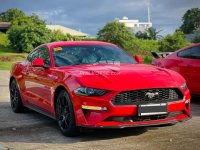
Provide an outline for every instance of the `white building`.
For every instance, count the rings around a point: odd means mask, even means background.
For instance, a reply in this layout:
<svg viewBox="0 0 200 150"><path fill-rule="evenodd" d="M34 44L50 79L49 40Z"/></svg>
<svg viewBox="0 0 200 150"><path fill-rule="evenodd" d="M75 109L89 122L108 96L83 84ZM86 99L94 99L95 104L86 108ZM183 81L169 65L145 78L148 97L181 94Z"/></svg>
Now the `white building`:
<svg viewBox="0 0 200 150"><path fill-rule="evenodd" d="M152 27L151 19L150 14L150 4L149 2L148 9L148 21L146 22L141 22L138 20L129 20L128 17L123 17L122 19L118 19L119 22L124 23L126 27L128 27L132 29L134 33L137 33L139 31L143 32L147 29Z"/></svg>
<svg viewBox="0 0 200 150"><path fill-rule="evenodd" d="M147 29L151 27L152 27L152 23L150 22L150 18L148 22L139 22L139 20L129 20L128 17L122 17L124 18L117 20L120 22L125 24L125 26L130 28L133 29L133 32L136 33L139 31L143 32Z"/></svg>

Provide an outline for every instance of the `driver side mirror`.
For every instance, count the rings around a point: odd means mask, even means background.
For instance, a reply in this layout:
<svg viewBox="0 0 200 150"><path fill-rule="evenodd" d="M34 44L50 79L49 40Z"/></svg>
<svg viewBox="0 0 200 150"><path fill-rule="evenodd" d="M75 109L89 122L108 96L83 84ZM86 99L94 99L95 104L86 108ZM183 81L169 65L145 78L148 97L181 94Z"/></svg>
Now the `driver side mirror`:
<svg viewBox="0 0 200 150"><path fill-rule="evenodd" d="M134 59L139 63L137 64L140 64L144 62L144 61L139 55L135 55Z"/></svg>
<svg viewBox="0 0 200 150"><path fill-rule="evenodd" d="M36 59L32 61L32 66L35 67L45 67L44 60L41 58L36 58Z"/></svg>

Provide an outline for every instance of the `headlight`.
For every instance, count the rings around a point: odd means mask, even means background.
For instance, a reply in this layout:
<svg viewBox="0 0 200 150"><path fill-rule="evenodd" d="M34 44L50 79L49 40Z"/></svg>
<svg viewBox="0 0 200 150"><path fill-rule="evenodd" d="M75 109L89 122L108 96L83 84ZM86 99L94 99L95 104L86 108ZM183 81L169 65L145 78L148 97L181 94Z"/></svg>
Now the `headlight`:
<svg viewBox="0 0 200 150"><path fill-rule="evenodd" d="M74 90L74 94L75 93L78 95L89 96L101 96L107 93L109 91L105 90L98 89L83 87L79 87L78 89Z"/></svg>
<svg viewBox="0 0 200 150"><path fill-rule="evenodd" d="M187 90L188 88L186 83L184 83L181 87L182 90Z"/></svg>

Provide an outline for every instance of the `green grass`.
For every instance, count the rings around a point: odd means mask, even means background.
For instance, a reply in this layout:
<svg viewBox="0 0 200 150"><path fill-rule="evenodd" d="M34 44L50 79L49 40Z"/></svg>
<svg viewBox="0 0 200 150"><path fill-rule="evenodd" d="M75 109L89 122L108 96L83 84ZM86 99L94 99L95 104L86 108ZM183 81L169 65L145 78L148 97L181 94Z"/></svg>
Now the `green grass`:
<svg viewBox="0 0 200 150"><path fill-rule="evenodd" d="M14 55L15 57L16 55L26 57L27 55L27 53L18 53L14 52L14 50L12 48L8 47L2 47L1 45L0 50L0 58ZM16 58L14 58L9 61L1 61L0 59L0 70L10 70L12 66L12 64L19 61L23 61L24 59L25 58L18 57Z"/></svg>
<svg viewBox="0 0 200 150"><path fill-rule="evenodd" d="M16 59L11 59L13 60L9 61L0 62L0 70L10 70L12 66L12 64L16 62L22 61L25 59L21 58L14 58Z"/></svg>
<svg viewBox="0 0 200 150"><path fill-rule="evenodd" d="M10 70L12 65L14 62L0 62L0 70Z"/></svg>

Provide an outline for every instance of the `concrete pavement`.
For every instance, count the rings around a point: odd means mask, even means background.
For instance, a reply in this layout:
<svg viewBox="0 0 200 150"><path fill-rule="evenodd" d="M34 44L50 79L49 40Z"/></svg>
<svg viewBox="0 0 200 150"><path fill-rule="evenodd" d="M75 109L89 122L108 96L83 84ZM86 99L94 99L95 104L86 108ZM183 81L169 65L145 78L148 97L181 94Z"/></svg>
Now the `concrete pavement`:
<svg viewBox="0 0 200 150"><path fill-rule="evenodd" d="M146 128L138 128L101 130L97 130L90 132L84 132L78 137L64 137L59 131L57 125L55 121L47 117L32 111L26 113L16 114L12 112L10 107L9 100L8 84L9 78L9 71L0 71L0 150L3 149L31 150L40 149L44 150L67 149L81 149L85 150L100 149L104 150L129 149L131 150L136 149L161 150L198 150L200 147L200 125L199 127L200 119L200 99L194 99L192 103L192 111L193 117L191 120L171 126L150 127Z"/></svg>

